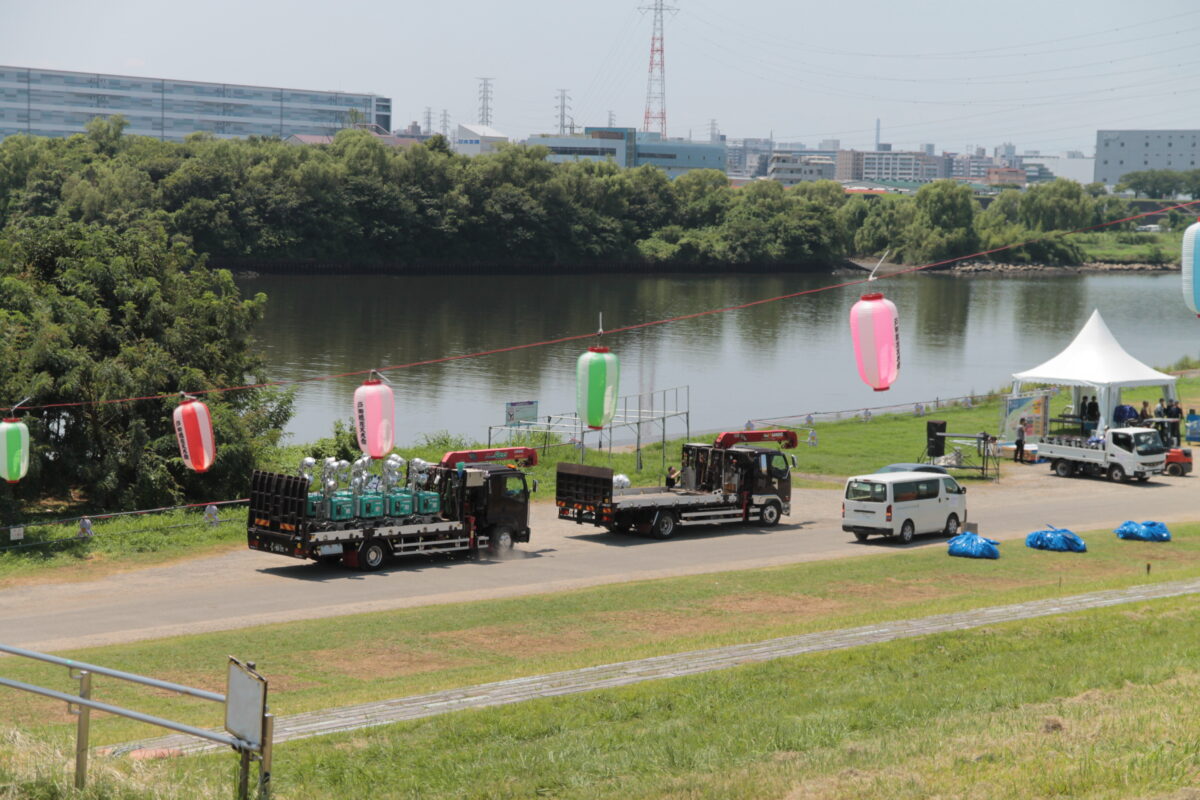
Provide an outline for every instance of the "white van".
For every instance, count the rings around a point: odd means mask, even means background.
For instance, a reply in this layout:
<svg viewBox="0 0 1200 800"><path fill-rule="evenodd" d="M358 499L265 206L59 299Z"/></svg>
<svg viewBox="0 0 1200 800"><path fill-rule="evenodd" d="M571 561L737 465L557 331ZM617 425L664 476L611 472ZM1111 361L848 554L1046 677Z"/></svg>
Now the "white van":
<svg viewBox="0 0 1200 800"><path fill-rule="evenodd" d="M865 541L870 534L898 537L904 543L911 542L915 534L938 532L951 536L957 535L961 525L967 518L965 490L952 476L925 472L872 473L847 479L842 510L842 530L854 533L858 541Z"/></svg>

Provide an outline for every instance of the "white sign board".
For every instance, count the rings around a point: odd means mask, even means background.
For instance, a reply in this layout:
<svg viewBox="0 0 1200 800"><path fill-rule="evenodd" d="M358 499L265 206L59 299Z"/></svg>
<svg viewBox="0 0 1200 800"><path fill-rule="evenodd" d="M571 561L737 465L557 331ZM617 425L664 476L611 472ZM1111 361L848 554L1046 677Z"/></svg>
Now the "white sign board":
<svg viewBox="0 0 1200 800"><path fill-rule="evenodd" d="M534 400L532 401L522 401L506 403L505 412L505 426L518 426L524 422L536 422L538 414L538 401Z"/></svg>
<svg viewBox="0 0 1200 800"><path fill-rule="evenodd" d="M10 541L19 541L24 539L24 527L12 527L10 530Z"/></svg>
<svg viewBox="0 0 1200 800"><path fill-rule="evenodd" d="M229 658L226 697L225 729L231 734L261 749L263 742L263 727L266 708L267 681L250 666L231 656Z"/></svg>

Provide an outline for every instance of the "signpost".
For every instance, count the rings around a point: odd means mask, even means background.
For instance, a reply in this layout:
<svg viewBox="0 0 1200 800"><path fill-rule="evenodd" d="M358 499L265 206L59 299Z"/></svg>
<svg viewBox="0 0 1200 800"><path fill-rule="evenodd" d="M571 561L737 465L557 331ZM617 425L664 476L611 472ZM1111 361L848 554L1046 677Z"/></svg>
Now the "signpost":
<svg viewBox="0 0 1200 800"><path fill-rule="evenodd" d="M226 731L252 746L254 750L244 749L240 751L238 797L242 800L248 798L249 767L253 751L257 753L260 766L258 797L265 798L269 796L271 757L271 730L272 718L267 715L267 680L256 671L254 662L243 662L232 656L228 656L227 686L225 708L225 727Z"/></svg>
<svg viewBox="0 0 1200 800"><path fill-rule="evenodd" d="M538 401L532 400L530 401L523 401L509 402L505 404L505 427L518 427L525 423L537 422Z"/></svg>

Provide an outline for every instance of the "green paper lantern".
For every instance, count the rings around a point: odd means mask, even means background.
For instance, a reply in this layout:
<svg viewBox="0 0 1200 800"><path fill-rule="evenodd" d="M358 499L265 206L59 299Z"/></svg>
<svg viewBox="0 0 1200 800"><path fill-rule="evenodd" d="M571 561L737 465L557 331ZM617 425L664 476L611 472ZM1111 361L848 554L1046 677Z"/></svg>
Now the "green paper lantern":
<svg viewBox="0 0 1200 800"><path fill-rule="evenodd" d="M6 418L0 424L0 477L10 483L16 483L27 474L29 460L29 433L26 424L15 418Z"/></svg>
<svg viewBox="0 0 1200 800"><path fill-rule="evenodd" d="M598 431L608 425L615 414L619 381L619 359L606 347L591 347L580 356L577 363L577 409L580 418L587 427Z"/></svg>

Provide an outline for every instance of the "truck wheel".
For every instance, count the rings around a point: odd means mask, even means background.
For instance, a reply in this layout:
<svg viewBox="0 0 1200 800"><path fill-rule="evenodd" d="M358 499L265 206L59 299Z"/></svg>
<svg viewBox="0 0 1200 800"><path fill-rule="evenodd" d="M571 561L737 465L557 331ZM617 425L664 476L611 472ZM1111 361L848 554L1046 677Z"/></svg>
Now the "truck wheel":
<svg viewBox="0 0 1200 800"><path fill-rule="evenodd" d="M948 517L944 531L945 535L952 538L958 535L959 529L959 520L956 514L951 513Z"/></svg>
<svg viewBox="0 0 1200 800"><path fill-rule="evenodd" d="M1114 482L1118 482L1126 480L1126 474L1124 468L1118 464L1113 464L1109 467L1107 475L1110 480Z"/></svg>
<svg viewBox="0 0 1200 800"><path fill-rule="evenodd" d="M676 520L673 513L665 511L660 513L657 520L654 525L653 531L656 537L660 539L667 539L671 537L675 531L676 527Z"/></svg>
<svg viewBox="0 0 1200 800"><path fill-rule="evenodd" d="M514 540L511 531L506 527L503 526L493 529L489 536L488 550L493 553L500 553L512 551L514 547Z"/></svg>
<svg viewBox="0 0 1200 800"><path fill-rule="evenodd" d="M1057 476L1066 478L1072 476L1074 472L1073 465L1068 461L1059 459L1054 464L1054 471Z"/></svg>
<svg viewBox="0 0 1200 800"><path fill-rule="evenodd" d="M1183 474L1183 469L1181 464L1175 463L1167 464L1166 470L1166 474L1173 477L1181 477Z"/></svg>
<svg viewBox="0 0 1200 800"><path fill-rule="evenodd" d="M358 566L361 571L370 572L377 571L382 567L386 557L386 551L381 543L374 541L368 541L361 546L358 552Z"/></svg>
<svg viewBox="0 0 1200 800"><path fill-rule="evenodd" d="M869 534L865 531L859 530L855 530L854 535L857 541L861 542L865 542L868 538Z"/></svg>
<svg viewBox="0 0 1200 800"><path fill-rule="evenodd" d="M908 544L912 542L915 531L914 523L910 520L906 520L903 524L900 531L899 536L901 543Z"/></svg>
<svg viewBox="0 0 1200 800"><path fill-rule="evenodd" d="M760 521L763 527L772 527L778 524L781 516L781 506L776 501L769 501L761 507L760 514Z"/></svg>

